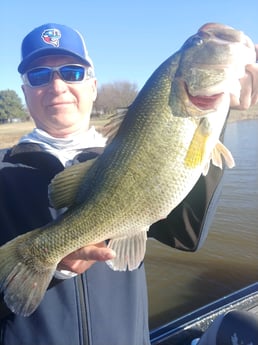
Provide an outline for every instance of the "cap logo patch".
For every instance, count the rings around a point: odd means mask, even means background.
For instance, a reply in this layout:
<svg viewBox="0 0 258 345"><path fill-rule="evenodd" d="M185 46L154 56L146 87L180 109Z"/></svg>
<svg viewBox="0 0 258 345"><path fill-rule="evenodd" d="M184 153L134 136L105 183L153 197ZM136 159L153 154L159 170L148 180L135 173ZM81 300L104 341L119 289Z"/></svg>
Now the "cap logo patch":
<svg viewBox="0 0 258 345"><path fill-rule="evenodd" d="M47 29L45 30L44 30L41 36L42 40L47 44L53 45L55 47L59 47L59 41L61 37L61 33L60 30L56 29Z"/></svg>

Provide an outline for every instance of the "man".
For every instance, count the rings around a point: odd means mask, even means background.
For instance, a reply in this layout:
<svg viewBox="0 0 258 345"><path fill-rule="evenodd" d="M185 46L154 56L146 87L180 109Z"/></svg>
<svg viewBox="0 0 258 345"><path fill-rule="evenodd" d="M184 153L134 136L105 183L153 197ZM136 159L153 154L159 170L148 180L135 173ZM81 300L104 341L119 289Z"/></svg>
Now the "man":
<svg viewBox="0 0 258 345"><path fill-rule="evenodd" d="M0 190L0 222L1 234L0 245L21 234L46 224L58 216L56 211L50 207L48 197L48 185L52 178L66 167L95 157L102 152L106 140L92 128L88 129L92 106L97 94L96 81L93 64L87 52L83 38L78 32L66 26L57 24L45 24L35 29L24 38L22 45L22 60L18 68L23 78L23 90L29 111L36 125L36 129L21 139L15 147L1 151ZM62 260L45 296L37 310L29 317L18 316L11 313L2 302L0 343L4 345L86 345L145 345L149 344L147 293L143 262L137 270L124 272L113 272L103 261L113 258L114 253L102 243L79 249ZM209 206L214 204L218 195L217 188L222 175L221 170L212 166L207 176L201 178L188 196L167 218L152 225L148 235L173 247L184 250L195 251L205 239L214 210ZM249 98L251 93L247 92L243 99ZM250 82L248 74L247 81L248 86ZM209 219L204 218L209 213Z"/></svg>

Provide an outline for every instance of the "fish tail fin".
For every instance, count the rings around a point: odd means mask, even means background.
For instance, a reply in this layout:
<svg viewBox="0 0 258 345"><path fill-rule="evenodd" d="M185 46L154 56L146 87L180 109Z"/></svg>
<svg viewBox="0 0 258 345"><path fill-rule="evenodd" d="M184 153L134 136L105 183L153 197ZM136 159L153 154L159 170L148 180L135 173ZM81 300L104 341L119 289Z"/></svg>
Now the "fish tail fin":
<svg viewBox="0 0 258 345"><path fill-rule="evenodd" d="M40 303L52 278L55 267L41 269L33 266L30 260L23 259L19 253L18 246L23 235L7 243L0 248L0 290L3 294L5 303L12 312L24 316L28 316L33 313Z"/></svg>
<svg viewBox="0 0 258 345"><path fill-rule="evenodd" d="M142 261L144 257L146 249L146 245L147 235L146 231L141 231L134 236L128 237L124 237L111 239L108 245L108 247L112 249L116 252L116 256L114 259L106 261L109 267L115 271L123 271L127 270L131 271L138 268Z"/></svg>

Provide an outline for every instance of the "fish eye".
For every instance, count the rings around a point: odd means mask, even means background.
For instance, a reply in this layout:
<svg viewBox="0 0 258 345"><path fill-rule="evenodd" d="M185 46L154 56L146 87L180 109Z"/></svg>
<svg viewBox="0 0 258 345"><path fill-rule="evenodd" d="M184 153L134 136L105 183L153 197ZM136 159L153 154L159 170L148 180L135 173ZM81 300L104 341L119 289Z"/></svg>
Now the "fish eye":
<svg viewBox="0 0 258 345"><path fill-rule="evenodd" d="M204 42L203 38L198 34L193 36L192 36L186 41L182 47L184 49L191 48L189 47L196 46L201 46Z"/></svg>
<svg viewBox="0 0 258 345"><path fill-rule="evenodd" d="M203 39L202 35L198 35L200 34L193 36L192 43L192 45L200 46L201 45L204 43L204 39Z"/></svg>
<svg viewBox="0 0 258 345"><path fill-rule="evenodd" d="M202 38L198 37L197 39L196 37L195 44L198 45L202 45L204 41L203 40Z"/></svg>

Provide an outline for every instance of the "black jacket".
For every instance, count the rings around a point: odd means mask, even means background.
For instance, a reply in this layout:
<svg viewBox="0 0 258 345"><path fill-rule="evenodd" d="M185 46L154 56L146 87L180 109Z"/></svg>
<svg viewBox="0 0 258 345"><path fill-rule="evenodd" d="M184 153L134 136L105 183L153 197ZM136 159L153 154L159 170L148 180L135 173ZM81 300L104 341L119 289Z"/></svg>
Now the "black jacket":
<svg viewBox="0 0 258 345"><path fill-rule="evenodd" d="M29 317L16 316L8 311L2 300L0 332L0 344L5 345L107 345L149 345L147 293L144 267L143 263L138 269L131 272L114 272L104 263L96 263L85 273L74 278L66 280L53 281L38 309ZM21 144L10 150L0 150L0 227L1 231L0 246L20 234L42 226L52 220L56 213L49 205L47 189L50 181L57 173L63 170L62 164L53 156L45 152L36 144ZM156 223L151 226L148 235L168 245L182 250L195 251L205 238L215 209L218 185L222 175L221 170L212 166L207 177L201 177L192 191L185 199L167 218ZM75 158L74 163L91 159L101 152L101 149L88 149Z"/></svg>

